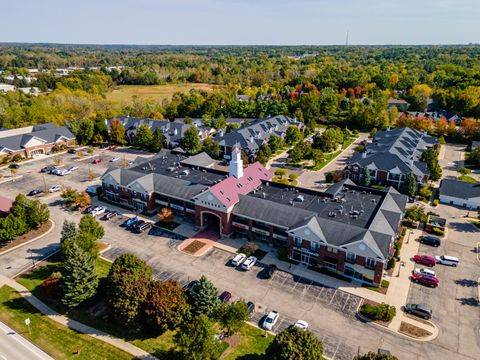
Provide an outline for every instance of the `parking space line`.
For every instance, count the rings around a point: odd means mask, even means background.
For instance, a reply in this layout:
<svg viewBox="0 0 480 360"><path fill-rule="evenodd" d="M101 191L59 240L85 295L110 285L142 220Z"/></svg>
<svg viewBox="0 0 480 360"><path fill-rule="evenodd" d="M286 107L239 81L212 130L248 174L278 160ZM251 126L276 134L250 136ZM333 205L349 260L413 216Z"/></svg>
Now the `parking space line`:
<svg viewBox="0 0 480 360"><path fill-rule="evenodd" d="M337 292L337 289L335 289L334 293L329 303L330 306L333 301L333 299L334 299Z"/></svg>
<svg viewBox="0 0 480 360"><path fill-rule="evenodd" d="M339 348L340 348L341 342L340 340L333 355L331 358L333 360L334 360Z"/></svg>
<svg viewBox="0 0 480 360"><path fill-rule="evenodd" d="M342 308L342 310L343 312L345 308L348 303L350 296L350 294L346 294L348 295L346 300L345 301L345 302Z"/></svg>
<svg viewBox="0 0 480 360"><path fill-rule="evenodd" d="M320 289L320 293L319 291L316 297L315 301L319 300L320 297L325 288L323 285Z"/></svg>

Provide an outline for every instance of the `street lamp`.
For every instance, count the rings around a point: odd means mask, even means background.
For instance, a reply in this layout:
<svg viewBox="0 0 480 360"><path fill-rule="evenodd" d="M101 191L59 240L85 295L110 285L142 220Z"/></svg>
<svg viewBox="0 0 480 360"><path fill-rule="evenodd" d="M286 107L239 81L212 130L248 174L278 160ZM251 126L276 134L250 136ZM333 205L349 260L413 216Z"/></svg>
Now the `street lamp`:
<svg viewBox="0 0 480 360"><path fill-rule="evenodd" d="M31 248L30 247L27 251L30 253L30 257L32 261L32 266L34 269L35 265L35 261L33 256L33 252Z"/></svg>

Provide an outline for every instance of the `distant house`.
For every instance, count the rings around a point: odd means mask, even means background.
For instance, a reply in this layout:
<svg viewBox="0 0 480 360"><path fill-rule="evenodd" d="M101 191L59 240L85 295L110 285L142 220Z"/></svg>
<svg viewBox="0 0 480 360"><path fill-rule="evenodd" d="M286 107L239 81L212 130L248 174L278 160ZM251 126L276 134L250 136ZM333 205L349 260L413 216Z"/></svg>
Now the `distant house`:
<svg viewBox="0 0 480 360"><path fill-rule="evenodd" d="M123 116L105 120L109 130L113 120L116 119L122 123L126 132L126 138L129 143L132 143L136 133L137 128L141 125L147 125L153 133L157 127L159 128L165 139L165 146L169 148L175 148L181 145L185 131L191 127L195 127L198 131L198 135L202 141L214 131L210 128L205 127L196 122L190 124L186 124L182 122L171 122L168 120L159 120L144 118L139 118L126 116Z"/></svg>
<svg viewBox="0 0 480 360"><path fill-rule="evenodd" d="M427 164L419 160L424 150L437 146L438 142L436 138L411 128L398 128L396 129L377 132L372 142L366 145L365 152L356 154L349 160L348 165L343 169L344 177L349 178L355 181L359 181L361 176L362 168L366 166L370 170L371 179L380 185L392 185L398 188L403 182L405 178L409 173L413 173L416 177L419 184L425 184L428 180L430 174L427 168Z"/></svg>
<svg viewBox="0 0 480 360"><path fill-rule="evenodd" d="M219 142L223 149L225 159L230 159L230 155L233 147L237 144L248 155L255 155L262 144L267 142L271 135L275 135L284 138L287 129L291 126L298 126L302 132L304 129L304 125L297 120L283 115L278 115L271 118L254 120L238 129L235 129L229 133L222 131L217 132L215 139Z"/></svg>
<svg viewBox="0 0 480 360"><path fill-rule="evenodd" d="M8 216L9 213L13 203L12 200L6 197L0 195L0 217L4 217Z"/></svg>
<svg viewBox="0 0 480 360"><path fill-rule="evenodd" d="M394 106L400 111L407 111L408 108L410 104L405 100L401 99L400 99L391 98L387 100L387 107L390 108Z"/></svg>
<svg viewBox="0 0 480 360"><path fill-rule="evenodd" d="M18 154L24 157L30 157L41 154L50 154L54 146L60 146L65 145L70 147L75 145L75 137L66 126L58 127L53 123L48 123L39 125L31 126L15 129L8 129L0 130L0 157L11 156Z"/></svg>
<svg viewBox="0 0 480 360"><path fill-rule="evenodd" d="M439 191L439 198L441 203L453 205L463 207L474 210L475 209L480 209L480 183L470 183L462 181L450 179L443 179L440 186Z"/></svg>
<svg viewBox="0 0 480 360"><path fill-rule="evenodd" d="M436 122L442 119L446 119L449 123L453 123L457 125L461 125L462 117L458 116L459 115L449 113L445 111L420 112L415 112L411 111L409 112L405 111L399 113L399 119L403 116L407 116L415 119L424 118L429 119Z"/></svg>

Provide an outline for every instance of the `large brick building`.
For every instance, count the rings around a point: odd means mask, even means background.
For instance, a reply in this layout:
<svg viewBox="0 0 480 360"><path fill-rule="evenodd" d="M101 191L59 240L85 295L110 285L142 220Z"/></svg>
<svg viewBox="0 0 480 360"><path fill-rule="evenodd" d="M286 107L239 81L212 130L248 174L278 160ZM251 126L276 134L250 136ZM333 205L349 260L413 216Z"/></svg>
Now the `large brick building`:
<svg viewBox="0 0 480 360"><path fill-rule="evenodd" d="M348 179L333 185L324 192L310 190L270 182L272 174L257 162L243 169L239 148L234 148L229 172L213 170L213 160L204 153L188 158L164 149L152 159L138 159L130 168L111 168L102 176L103 198L121 205L150 213L154 213L164 207L169 207L179 215L192 218L199 228L209 227L218 231L219 236L241 236L250 240L287 248L291 258L312 268L326 268L333 272L370 284L379 285L386 265L394 250L393 245L406 206L406 198L391 187L383 191L358 187Z"/></svg>
<svg viewBox="0 0 480 360"><path fill-rule="evenodd" d="M14 129L6 129L0 130L0 158L2 157L19 155L23 157L30 157L41 154L50 154L54 146L59 147L63 145L70 146L75 146L75 136L69 131L67 127L58 127L52 123L37 125Z"/></svg>
<svg viewBox="0 0 480 360"><path fill-rule="evenodd" d="M364 153L357 153L348 161L348 165L343 169L344 177L352 179L354 181L359 181L364 167L368 168L372 181L379 185L391 185L399 188L409 173L412 173L417 179L418 184L422 185L427 183L430 175L426 162L419 161L424 150L429 148L438 146L438 142L436 138L414 129L408 128L397 128L392 130L379 131L375 135L371 143L367 144Z"/></svg>

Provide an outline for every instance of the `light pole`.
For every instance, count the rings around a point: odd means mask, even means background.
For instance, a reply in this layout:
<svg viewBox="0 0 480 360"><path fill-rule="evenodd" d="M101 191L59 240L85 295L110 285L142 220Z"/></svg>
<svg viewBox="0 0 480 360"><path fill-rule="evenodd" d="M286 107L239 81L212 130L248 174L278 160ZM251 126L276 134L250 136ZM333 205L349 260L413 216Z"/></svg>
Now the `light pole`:
<svg viewBox="0 0 480 360"><path fill-rule="evenodd" d="M33 252L31 248L30 247L27 251L30 253L30 257L32 261L32 267L35 268L35 261L33 256Z"/></svg>

